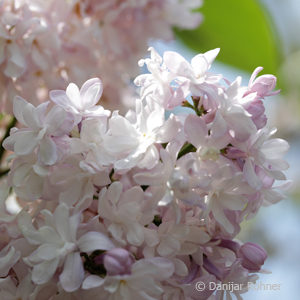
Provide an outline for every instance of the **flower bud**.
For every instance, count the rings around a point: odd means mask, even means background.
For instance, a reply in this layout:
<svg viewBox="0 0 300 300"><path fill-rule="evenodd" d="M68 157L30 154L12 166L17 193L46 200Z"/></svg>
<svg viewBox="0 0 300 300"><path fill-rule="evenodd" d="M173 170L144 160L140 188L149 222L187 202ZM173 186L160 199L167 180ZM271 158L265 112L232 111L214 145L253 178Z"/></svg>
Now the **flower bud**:
<svg viewBox="0 0 300 300"><path fill-rule="evenodd" d="M257 95L261 97L268 96L273 89L275 88L277 79L276 78L275 76L271 75L262 75L255 79L250 88L252 92L257 92Z"/></svg>
<svg viewBox="0 0 300 300"><path fill-rule="evenodd" d="M267 74L255 78L258 74L263 68L261 67L257 67L251 76L248 88L248 92L245 94L256 92L258 97L260 98L264 98L266 96L274 95L279 93L279 91L272 92L276 85L277 79L275 76Z"/></svg>
<svg viewBox="0 0 300 300"><path fill-rule="evenodd" d="M127 250L120 248L116 248L106 252L106 253L104 257L104 266L107 271L108 275L119 275L130 274L131 270L131 265L133 264L134 260L131 254Z"/></svg>
<svg viewBox="0 0 300 300"><path fill-rule="evenodd" d="M259 271L264 263L267 257L267 253L266 252L262 247L258 245L253 243L248 242L241 246L241 247L239 251L239 257L242 258L242 266L250 271Z"/></svg>

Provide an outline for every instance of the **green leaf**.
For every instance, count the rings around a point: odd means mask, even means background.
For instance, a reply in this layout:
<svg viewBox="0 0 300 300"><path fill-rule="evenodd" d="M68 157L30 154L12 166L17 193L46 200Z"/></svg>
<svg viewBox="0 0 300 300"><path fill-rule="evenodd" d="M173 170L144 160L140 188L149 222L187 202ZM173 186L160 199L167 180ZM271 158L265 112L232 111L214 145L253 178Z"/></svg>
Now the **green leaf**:
<svg viewBox="0 0 300 300"><path fill-rule="evenodd" d="M180 40L182 40L185 45L199 53L202 53L215 48L221 48L221 51L217 59L222 62L244 70L252 72L258 66L264 67L264 73L276 73L280 60L280 51L275 32L271 20L257 0L205 0L203 7L198 10L204 15L204 22L196 29L191 31L175 29L176 34Z"/></svg>

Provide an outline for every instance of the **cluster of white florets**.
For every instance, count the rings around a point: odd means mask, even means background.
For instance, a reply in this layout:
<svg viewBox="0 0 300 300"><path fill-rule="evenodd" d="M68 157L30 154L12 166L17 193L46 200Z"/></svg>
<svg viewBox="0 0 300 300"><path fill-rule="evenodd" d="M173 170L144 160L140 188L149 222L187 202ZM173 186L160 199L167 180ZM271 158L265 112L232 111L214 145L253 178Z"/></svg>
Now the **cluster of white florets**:
<svg viewBox="0 0 300 300"><path fill-rule="evenodd" d="M139 86L140 94L135 107L124 116L117 111L108 111L98 104L103 88L101 80L96 78L88 80L80 89L72 82L65 90L50 91L50 101L36 107L19 97L15 98L13 110L21 128L13 128L2 146L13 152L11 169L7 181L1 188L0 201L1 208L0 295L1 299L85 299L164 299L221 299L225 293L234 293L238 298L256 278L267 256L263 247L252 243L242 243L234 239L240 230L240 223L246 218L250 218L262 207L277 202L283 198L275 183L279 180L287 184L283 171L289 167L282 157L288 148L287 141L271 137L275 131L267 129L263 100L274 93L276 78L270 74L257 77L260 67L254 71L248 86L242 86L240 76L233 82L221 84L222 76L208 72L218 53L217 49L195 56L190 63L176 52L165 52L162 57L152 48L151 57L140 61L140 65L146 65L150 73L136 77L135 84ZM201 281L209 287L209 282L237 284L243 288L238 290L216 291L206 288L201 291L194 285ZM22 209L17 215L9 214L4 205L10 191L14 192ZM172 113L173 108L187 107L179 116Z"/></svg>

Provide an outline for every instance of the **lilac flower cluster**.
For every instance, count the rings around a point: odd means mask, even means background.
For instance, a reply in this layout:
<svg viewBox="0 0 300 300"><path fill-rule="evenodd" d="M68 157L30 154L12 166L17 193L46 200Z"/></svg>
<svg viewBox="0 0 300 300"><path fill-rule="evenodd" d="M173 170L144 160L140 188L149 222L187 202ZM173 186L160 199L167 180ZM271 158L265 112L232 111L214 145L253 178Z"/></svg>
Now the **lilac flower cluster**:
<svg viewBox="0 0 300 300"><path fill-rule="evenodd" d="M143 56L149 39L158 39L169 40L173 38L172 26L189 29L197 27L201 20L201 15L191 10L201 5L201 0L104 0L100 1L85 0L0 0L0 111L11 113L12 107L11 99L16 95L21 94L36 104L43 102L48 95L48 91L54 88L62 88L70 81L80 85L88 78L101 76L111 105L115 102L119 104L121 98L126 96L130 91L125 92L128 80L136 76L138 70L136 66L137 59Z"/></svg>
<svg viewBox="0 0 300 300"><path fill-rule="evenodd" d="M22 299L118 299L161 300L230 299L233 293L239 300L251 282L255 282L267 255L262 247L253 243L242 243L235 238L239 232L241 222L254 216L260 208L282 200L280 189L288 185L284 172L289 167L282 157L288 149L287 141L272 137L275 129L267 129L263 100L274 93L276 78L271 75L257 76L261 68L255 69L248 86L242 86L240 76L232 83L208 71L220 49L213 50L195 56L190 63L176 52L165 52L163 58L151 47L151 57L140 61L140 65L146 65L150 73L138 76L135 81L141 93L134 110L129 110L125 116L116 111L108 111L98 104L104 87L98 78L87 80L80 89L73 82L64 90L50 91L50 100L36 107L19 97L15 97L13 110L21 128L13 128L2 146L13 152L11 169L7 181L2 184L0 196L1 206L0 299L14 299L22 294ZM201 281L209 286L208 282L238 284L243 289L230 291L196 290L195 284ZM14 192L23 209L16 215L9 214L4 205L10 191ZM187 112L175 115L172 109L185 106ZM277 180L284 182L281 186L276 185Z"/></svg>

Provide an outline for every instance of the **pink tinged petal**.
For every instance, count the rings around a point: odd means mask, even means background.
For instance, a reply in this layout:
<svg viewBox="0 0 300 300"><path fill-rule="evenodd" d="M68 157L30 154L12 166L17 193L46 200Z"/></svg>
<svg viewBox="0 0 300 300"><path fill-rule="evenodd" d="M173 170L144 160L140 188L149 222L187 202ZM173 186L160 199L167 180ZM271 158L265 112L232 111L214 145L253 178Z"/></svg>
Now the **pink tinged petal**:
<svg viewBox="0 0 300 300"><path fill-rule="evenodd" d="M163 256L167 256L172 254L180 249L180 242L174 238L169 237L165 237L167 238L163 239L157 248L157 251L159 255Z"/></svg>
<svg viewBox="0 0 300 300"><path fill-rule="evenodd" d="M38 260L45 260L47 261L55 259L59 255L60 245L50 244L45 243L47 244L43 244L34 252L35 254L35 258L36 256Z"/></svg>
<svg viewBox="0 0 300 300"><path fill-rule="evenodd" d="M31 55L32 59L34 62L41 70L46 71L49 66L47 62L44 58L43 56L37 47L32 47L31 51Z"/></svg>
<svg viewBox="0 0 300 300"><path fill-rule="evenodd" d="M24 120L26 125L30 128L36 131L41 129L42 127L42 118L44 117L43 115L39 116L37 109L32 104L28 103L27 103L24 108L22 114L23 112L23 118Z"/></svg>
<svg viewBox="0 0 300 300"><path fill-rule="evenodd" d="M239 141L243 142L247 140L250 136L252 134L256 132L257 130L255 125L251 119L243 112L239 109L235 109L233 106L229 111L229 113L226 117L226 121L230 128L234 132L234 136L233 137Z"/></svg>
<svg viewBox="0 0 300 300"><path fill-rule="evenodd" d="M107 124L106 120L100 119L96 118L98 119L87 119L83 120L80 135L82 140L86 143L92 143L96 141L98 142L102 141L102 137L105 133L107 129Z"/></svg>
<svg viewBox="0 0 300 300"><path fill-rule="evenodd" d="M111 112L109 110L105 110L102 106L98 105L91 108L86 109L84 115L85 117L102 116L106 116L106 117L110 116Z"/></svg>
<svg viewBox="0 0 300 300"><path fill-rule="evenodd" d="M39 121L40 122L44 120L50 101L45 101L47 102L44 102L37 106L35 109L36 114Z"/></svg>
<svg viewBox="0 0 300 300"><path fill-rule="evenodd" d="M192 58L191 63L192 67L196 77L199 78L205 75L205 74L209 68L209 64L204 55L203 54L199 54Z"/></svg>
<svg viewBox="0 0 300 300"><path fill-rule="evenodd" d="M26 62L22 52L18 45L13 43L14 44L10 44L7 48L9 55L10 56L5 69L4 74L8 77L19 77L24 71L26 67Z"/></svg>
<svg viewBox="0 0 300 300"><path fill-rule="evenodd" d="M82 285L82 289L86 290L89 289L95 288L100 286L104 284L105 280L105 279L95 275L90 275L83 281Z"/></svg>
<svg viewBox="0 0 300 300"><path fill-rule="evenodd" d="M125 155L130 153L130 152L135 150L139 146L139 142L138 138L134 136L130 136L126 133L123 134L125 135L107 136L105 137L103 145L104 145L106 151L111 153L113 155L124 157Z"/></svg>
<svg viewBox="0 0 300 300"><path fill-rule="evenodd" d="M120 282L119 280L113 280L111 279L107 282L109 283L105 285L104 290L110 293L115 295L115 299L112 300L115 300L120 299L120 292L119 288ZM124 298L127 299L131 299L129 298ZM121 286L123 286L122 284ZM123 297L123 294L122 295Z"/></svg>
<svg viewBox="0 0 300 300"><path fill-rule="evenodd" d="M77 230L80 223L81 218L81 214L79 213L77 214L75 214L70 217L69 218L68 223L69 221L70 231L70 236L71 241L75 241L76 240Z"/></svg>
<svg viewBox="0 0 300 300"><path fill-rule="evenodd" d="M50 91L49 95L51 100L58 105L64 108L66 110L75 113L79 111L73 107L73 103L66 94L66 92L62 90L52 90L54 91Z"/></svg>
<svg viewBox="0 0 300 300"><path fill-rule="evenodd" d="M15 280L13 280L11 276L7 276L6 278L0 278L0 286L2 299L9 300L13 300L17 299L16 297L17 289L18 289L16 285Z"/></svg>
<svg viewBox="0 0 300 300"><path fill-rule="evenodd" d="M151 59L152 61L158 64L161 64L162 62L162 58L159 54L153 47L149 47L148 50L148 51L152 52L150 53Z"/></svg>
<svg viewBox="0 0 300 300"><path fill-rule="evenodd" d="M61 203L56 209L53 215L53 220L57 231L64 241L71 241L71 237L69 219L69 208L63 203Z"/></svg>
<svg viewBox="0 0 300 300"><path fill-rule="evenodd" d="M260 178L257 175L254 169L254 167L252 162L250 159L246 159L245 162L243 169L243 171L244 177L251 187L252 187L257 190L260 190L262 186L262 182Z"/></svg>
<svg viewBox="0 0 300 300"><path fill-rule="evenodd" d="M209 67L210 67L210 66L213 62L219 53L220 52L220 48L218 48L211 50L206 52L206 53L203 54L208 63Z"/></svg>
<svg viewBox="0 0 300 300"><path fill-rule="evenodd" d="M40 285L46 283L51 279L55 272L58 266L59 260L58 258L48 261L45 261L39 264L34 266L32 272L32 281L36 284Z"/></svg>
<svg viewBox="0 0 300 300"><path fill-rule="evenodd" d="M133 292L124 285L121 286L120 291L120 295L124 296L123 295L125 290L126 290L126 295L124 299L137 299L150 300L154 300L161 299L159 296L164 292L163 288L155 282L154 278L148 277L147 276L147 280L143 280L142 276L138 277L140 278L135 278L134 282L131 283L132 287L133 285L134 292Z"/></svg>
<svg viewBox="0 0 300 300"><path fill-rule="evenodd" d="M224 135L226 135L228 131L226 122L218 110L215 115L214 121L213 121L211 129L211 138L216 139L218 139L224 137Z"/></svg>
<svg viewBox="0 0 300 300"><path fill-rule="evenodd" d="M126 237L129 243L135 246L140 246L144 241L144 234L143 227L139 224L133 224L129 226L128 225L127 231L128 229Z"/></svg>
<svg viewBox="0 0 300 300"><path fill-rule="evenodd" d="M24 210L23 210L17 215L18 226L20 229L25 238L29 241L28 242L34 245L39 245L40 243L39 235L37 231L33 226L32 223L32 219L30 215Z"/></svg>
<svg viewBox="0 0 300 300"><path fill-rule="evenodd" d="M158 108L151 112L147 119L147 123L146 128L147 126L147 132L151 132L155 129L163 125L164 123L164 111L162 108Z"/></svg>
<svg viewBox="0 0 300 300"><path fill-rule="evenodd" d="M13 247L8 246L1 250L0 255L0 277L6 277L11 268L14 266L19 259L20 257L20 252L15 250L15 248Z"/></svg>
<svg viewBox="0 0 300 300"><path fill-rule="evenodd" d="M22 296L26 298L28 294L29 295L33 296L31 294L34 288L34 286L31 280L31 275L29 272L28 275L19 282L16 295L17 299L22 299ZM55 292L56 291L52 289L52 294L48 292L50 290L51 292L51 289L49 289L48 288L46 293L43 293L43 297L38 297L39 300L48 300ZM48 297L47 296L48 293ZM25 294L26 296L24 296Z"/></svg>
<svg viewBox="0 0 300 300"><path fill-rule="evenodd" d="M274 159L279 158L285 154L288 150L289 149L289 145L288 142L282 139L277 138L275 139L271 139L266 141L263 145L261 150L268 160L269 159Z"/></svg>
<svg viewBox="0 0 300 300"><path fill-rule="evenodd" d="M76 84L72 83L70 83L67 88L66 91L66 95L68 96L70 104L79 111L80 111L85 108L84 107L82 101L81 102L80 92Z"/></svg>
<svg viewBox="0 0 300 300"><path fill-rule="evenodd" d="M186 240L192 242L196 241L199 243L204 244L210 240L210 236L202 229L194 226L190 226L188 235L186 236Z"/></svg>
<svg viewBox="0 0 300 300"><path fill-rule="evenodd" d="M82 139L76 138L71 138L70 143L70 148L71 154L80 154L85 152L89 149L87 145Z"/></svg>
<svg viewBox="0 0 300 300"><path fill-rule="evenodd" d="M81 106L85 108L90 108L96 105L98 101L99 101L103 91L103 85L100 79L98 78L94 78L85 82L82 86L80 90L80 92L81 102L82 102Z"/></svg>
<svg viewBox="0 0 300 300"><path fill-rule="evenodd" d="M48 102L39 106L36 109L33 105L22 98L18 96L17 95L14 99L13 108L13 112L19 122L26 126L36 130L41 128L40 111L40 106L47 106Z"/></svg>
<svg viewBox="0 0 300 300"><path fill-rule="evenodd" d="M268 163L271 167L271 171L274 170L279 170L279 171L283 170L287 170L289 167L289 163L282 159L268 159Z"/></svg>
<svg viewBox="0 0 300 300"><path fill-rule="evenodd" d="M27 155L31 153L35 148L37 146L38 140L35 132L29 131L18 131L11 137L15 139L14 150L14 152L18 155Z"/></svg>
<svg viewBox="0 0 300 300"><path fill-rule="evenodd" d="M269 205L277 203L283 199L284 199L284 196L280 194L280 193L273 190L265 190L263 194L264 198L263 206L269 206Z"/></svg>
<svg viewBox="0 0 300 300"><path fill-rule="evenodd" d="M74 253L70 253L67 257L64 266L63 272L60 274L59 279L63 289L68 292L72 292L78 290L84 278L84 270L82 260L78 251Z"/></svg>
<svg viewBox="0 0 300 300"><path fill-rule="evenodd" d="M159 153L157 149L154 145L151 145L147 150L143 158L137 165L139 168L143 168L150 169L154 167L158 162L159 158Z"/></svg>
<svg viewBox="0 0 300 300"><path fill-rule="evenodd" d="M10 137L9 135L4 141L3 140L2 147L5 149L10 151L14 151L15 139L14 133L13 134L11 129ZM15 132L18 132L17 129Z"/></svg>
<svg viewBox="0 0 300 300"><path fill-rule="evenodd" d="M21 211L18 215L18 225L24 236L29 243L33 245L38 245L46 242L52 244L61 245L61 240L57 233L56 232L52 227L46 226L41 227L38 231L33 227L32 222L31 216L26 212L25 211Z"/></svg>
<svg viewBox="0 0 300 300"><path fill-rule="evenodd" d="M159 242L159 237L158 239L157 231L152 229L144 228L144 233L145 241L147 245L147 246L152 247L156 246Z"/></svg>
<svg viewBox="0 0 300 300"><path fill-rule="evenodd" d="M117 115L113 115L109 121L109 131L112 135L119 136L126 135L137 136L137 133L133 125L125 118L121 116Z"/></svg>
<svg viewBox="0 0 300 300"><path fill-rule="evenodd" d="M221 200L222 198L222 204L224 208L232 210L242 210L245 208L246 202L246 201L243 196L238 195L227 194L223 194Z"/></svg>
<svg viewBox="0 0 300 300"><path fill-rule="evenodd" d="M193 71L190 64L186 61L184 57L183 57L179 54L175 52L170 51L166 51L163 56L163 59L165 64L169 70L179 76L188 77L189 79L193 73Z"/></svg>
<svg viewBox="0 0 300 300"><path fill-rule="evenodd" d="M62 240L55 230L51 227L47 226L42 226L38 231L39 238L42 243L48 242L46 243L52 243L57 245L61 245Z"/></svg>
<svg viewBox="0 0 300 300"><path fill-rule="evenodd" d="M230 85L227 89L226 92L228 98L226 99L234 98L236 96L237 92L237 91L241 85L242 81L242 77L240 76L238 76Z"/></svg>
<svg viewBox="0 0 300 300"><path fill-rule="evenodd" d="M122 242L126 243L125 242L122 238L123 234L123 230L121 226L122 225L115 224L117 223L111 223L113 224L109 225L108 230L116 240L121 242L124 243Z"/></svg>
<svg viewBox="0 0 300 300"><path fill-rule="evenodd" d="M234 228L233 224L229 221L224 212L224 208L218 204L216 200L215 199L211 209L213 215L216 220L229 234L233 234L234 230Z"/></svg>
<svg viewBox="0 0 300 300"><path fill-rule="evenodd" d="M39 160L45 164L46 165L54 165L58 158L57 153L57 148L55 142L49 137L44 137L44 138L40 143L38 155Z"/></svg>
<svg viewBox="0 0 300 300"><path fill-rule="evenodd" d="M123 186L121 182L115 181L117 182L113 182L107 191L107 198L113 202L111 203L117 203L119 200L121 196L123 190Z"/></svg>
<svg viewBox="0 0 300 300"><path fill-rule="evenodd" d="M65 121L67 117L67 114L65 110L58 106L54 106L47 115L45 121L46 126L47 124L47 131L49 134L57 136L62 135L65 133L69 133L70 132L66 131L65 132L61 129L62 125Z"/></svg>
<svg viewBox="0 0 300 300"><path fill-rule="evenodd" d="M91 181L86 182L78 180L77 180L73 182L75 183L73 184L68 186L65 190L66 191L61 192L59 196L59 201L64 203L70 206L74 205L77 202L81 200L90 198L93 194L93 186L91 182Z"/></svg>
<svg viewBox="0 0 300 300"><path fill-rule="evenodd" d="M197 148L206 143L206 137L208 133L208 130L206 125L204 121L199 117L195 115L190 115L185 119L184 129L188 142L189 142Z"/></svg>
<svg viewBox="0 0 300 300"><path fill-rule="evenodd" d="M174 115L172 114L159 130L156 137L157 142L161 143L165 143L170 141L175 137L178 132L181 125L176 119Z"/></svg>
<svg viewBox="0 0 300 300"><path fill-rule="evenodd" d="M135 186L125 191L127 192L123 193L121 203L124 204L132 204L132 203L136 206L137 202L138 204L138 205L143 202L144 197L144 193L141 187L137 186Z"/></svg>
<svg viewBox="0 0 300 300"><path fill-rule="evenodd" d="M263 67L257 67L252 74L249 81L249 87L250 87L258 74L259 73L263 70Z"/></svg>
<svg viewBox="0 0 300 300"><path fill-rule="evenodd" d="M186 265L182 260L174 258L173 260L172 258L173 265L174 263L175 270L175 274L183 277L188 275L189 271Z"/></svg>
<svg viewBox="0 0 300 300"><path fill-rule="evenodd" d="M132 267L132 273L135 273L140 275L141 276L149 274L153 275L155 279L160 280L158 281L165 280L171 277L175 270L174 264L169 260L165 258L157 257L153 257L155 258L144 259L137 261Z"/></svg>
<svg viewBox="0 0 300 300"><path fill-rule="evenodd" d="M102 187L110 184L111 182L109 175L109 172L105 170L105 171L97 173L96 177L95 175L93 179L93 184L97 186L102 186Z"/></svg>
<svg viewBox="0 0 300 300"><path fill-rule="evenodd" d="M92 231L87 233L80 237L77 243L78 246L81 252L90 252L96 250L109 250L115 248L115 247L111 240L105 234L98 232L96 232Z"/></svg>
<svg viewBox="0 0 300 300"><path fill-rule="evenodd" d="M163 182L163 180L160 173L155 173L151 170L152 172L139 173L134 175L133 177L136 183L140 184L141 185L161 185Z"/></svg>
<svg viewBox="0 0 300 300"><path fill-rule="evenodd" d="M13 104L13 113L18 121L22 124L24 125L26 124L24 119L23 116L23 111L25 107L28 103L26 100L18 96L17 95L14 99Z"/></svg>

